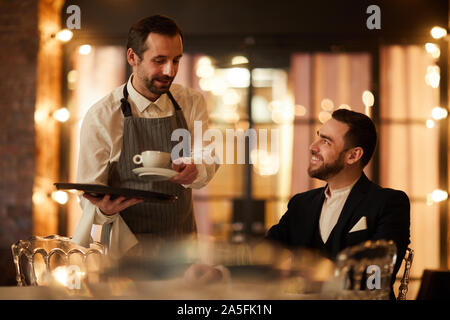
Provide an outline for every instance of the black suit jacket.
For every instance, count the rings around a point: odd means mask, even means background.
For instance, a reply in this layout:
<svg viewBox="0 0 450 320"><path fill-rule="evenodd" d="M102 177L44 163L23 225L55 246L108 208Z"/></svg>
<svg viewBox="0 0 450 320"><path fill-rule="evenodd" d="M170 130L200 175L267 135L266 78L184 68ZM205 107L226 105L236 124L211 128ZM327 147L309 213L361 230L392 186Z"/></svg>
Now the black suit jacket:
<svg viewBox="0 0 450 320"><path fill-rule="evenodd" d="M345 203L339 218L326 243L327 253L331 259L335 259L338 253L343 249L368 240L386 239L394 241L398 251L396 264L394 268L393 281L401 264L407 247L410 242L410 205L408 196L401 191L380 187L369 180L363 173L352 189ZM288 209L278 223L269 229L266 238L280 243L289 247L302 247L318 249L314 239L314 235L319 225L319 219L325 196L326 186L295 195L288 203ZM366 218L368 229L349 233L353 227L364 215Z"/></svg>

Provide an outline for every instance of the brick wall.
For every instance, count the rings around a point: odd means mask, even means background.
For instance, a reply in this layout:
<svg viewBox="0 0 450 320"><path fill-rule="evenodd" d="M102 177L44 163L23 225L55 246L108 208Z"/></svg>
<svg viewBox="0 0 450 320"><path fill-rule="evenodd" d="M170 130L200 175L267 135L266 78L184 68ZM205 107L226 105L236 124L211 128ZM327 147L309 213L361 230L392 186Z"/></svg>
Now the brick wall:
<svg viewBox="0 0 450 320"><path fill-rule="evenodd" d="M2 46L0 53L0 74L2 78L0 82L0 285L14 284L14 274L10 246L13 242L30 236L32 232L32 194L35 165L34 154L35 150L34 135L34 113L36 94L36 83L37 61L39 41L38 30L38 1L32 0L0 0L0 39Z"/></svg>
<svg viewBox="0 0 450 320"><path fill-rule="evenodd" d="M59 145L59 126L51 117L52 111L61 107L61 44L49 36L60 30L60 14L63 0L0 0L0 38L2 46L0 53L0 74L2 78L0 82L0 285L15 285L15 274L10 247L15 241L28 238L33 235L48 235L57 233L57 219L58 207L49 196L52 190L52 183L57 181L58 175ZM45 201L39 204L33 204L32 198L35 188L42 190L46 195ZM35 124L34 113L38 109L47 113L49 117L44 121Z"/></svg>

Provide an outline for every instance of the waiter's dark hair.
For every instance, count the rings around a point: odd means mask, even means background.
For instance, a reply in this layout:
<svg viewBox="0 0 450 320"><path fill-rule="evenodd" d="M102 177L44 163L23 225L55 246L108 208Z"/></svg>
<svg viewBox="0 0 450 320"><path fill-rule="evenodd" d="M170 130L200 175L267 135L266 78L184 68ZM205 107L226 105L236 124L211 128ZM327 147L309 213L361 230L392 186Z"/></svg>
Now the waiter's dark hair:
<svg viewBox="0 0 450 320"><path fill-rule="evenodd" d="M362 167L364 168L370 160L374 152L377 141L377 134L375 126L372 120L364 114L344 109L337 109L332 114L332 118L348 125L349 129L344 136L346 146L345 148L361 147L363 150L363 155L361 159Z"/></svg>
<svg viewBox="0 0 450 320"><path fill-rule="evenodd" d="M130 29L128 34L127 49L132 48L135 53L142 59L142 54L147 48L145 42L147 38L150 33L156 33L169 36L176 36L178 33L183 41L183 35L181 30L178 26L175 21L168 17L161 15L154 15L149 17L144 18L135 23Z"/></svg>

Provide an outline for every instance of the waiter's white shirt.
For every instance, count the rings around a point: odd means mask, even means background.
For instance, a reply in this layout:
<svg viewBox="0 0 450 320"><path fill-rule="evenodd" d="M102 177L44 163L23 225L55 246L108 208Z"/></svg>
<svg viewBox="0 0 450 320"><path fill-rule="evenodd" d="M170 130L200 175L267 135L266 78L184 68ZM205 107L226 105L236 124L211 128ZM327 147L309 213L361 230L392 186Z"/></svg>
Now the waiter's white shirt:
<svg viewBox="0 0 450 320"><path fill-rule="evenodd" d="M80 146L78 162L77 183L107 184L109 167L111 162L118 161L122 149L123 127L124 119L120 101L123 97L123 84L93 105L84 116L80 134ZM103 214L99 208L81 196L80 203L83 213L71 241L87 247L92 240L90 234L93 224L113 223L110 246L110 256L120 256L137 243L137 239L128 227L119 214L108 216ZM183 112L193 144L194 138L194 121L202 121L202 132L208 129L208 117L205 99L200 92L172 83L170 90ZM135 90L131 82L131 75L126 85L129 95L128 100L134 117L149 118L159 118L172 116L176 110L167 94L163 94L154 102L150 101ZM218 165L201 163L197 165L199 173L195 181L190 185L184 185L185 187L200 188L204 186L212 179ZM193 154L199 150L192 150Z"/></svg>
<svg viewBox="0 0 450 320"><path fill-rule="evenodd" d="M322 208L321 214L319 220L319 225L321 237L325 244L328 238L336 224L338 220L349 194L350 194L351 190L358 180L358 179L350 185L343 188L332 191L327 187L325 191L325 199Z"/></svg>

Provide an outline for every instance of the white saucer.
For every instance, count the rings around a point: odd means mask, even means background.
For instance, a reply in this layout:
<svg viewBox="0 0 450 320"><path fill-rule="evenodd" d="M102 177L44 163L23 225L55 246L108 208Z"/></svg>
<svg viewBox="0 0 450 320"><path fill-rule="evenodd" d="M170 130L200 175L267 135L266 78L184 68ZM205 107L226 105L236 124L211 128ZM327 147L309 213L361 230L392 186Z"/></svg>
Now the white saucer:
<svg viewBox="0 0 450 320"><path fill-rule="evenodd" d="M156 181L162 181L167 180L171 178L177 174L178 172L175 171L170 169L160 168L141 167L131 170L140 177L147 179L145 180Z"/></svg>

